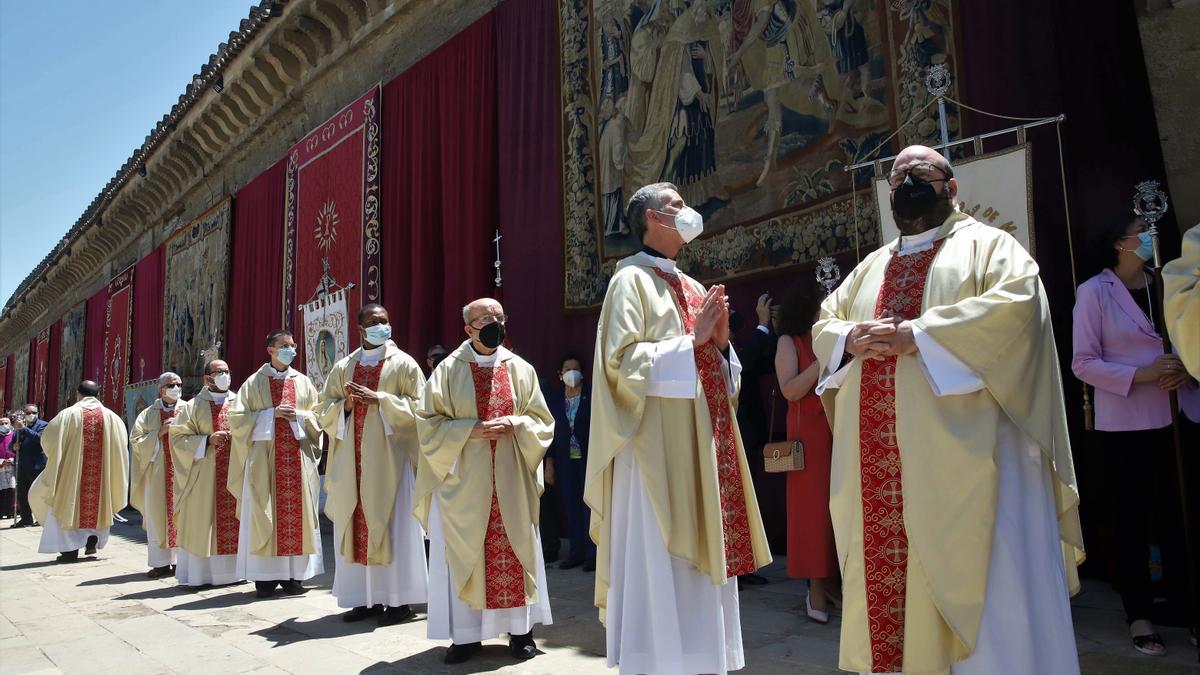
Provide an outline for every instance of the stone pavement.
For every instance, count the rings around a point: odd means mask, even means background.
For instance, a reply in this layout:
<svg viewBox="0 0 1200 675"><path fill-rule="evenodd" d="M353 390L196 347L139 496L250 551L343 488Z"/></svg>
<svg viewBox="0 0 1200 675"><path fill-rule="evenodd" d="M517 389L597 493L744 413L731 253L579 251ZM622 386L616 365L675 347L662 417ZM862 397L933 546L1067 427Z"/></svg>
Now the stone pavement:
<svg viewBox="0 0 1200 675"><path fill-rule="evenodd" d="M484 652L467 664L451 667L442 664L446 643L426 640L424 618L401 626L379 628L370 620L346 625L330 593L333 569L330 537L325 535L326 574L307 583L313 588L304 596L255 600L251 583L192 591L165 580L147 580L144 540L135 512L125 512L136 520L115 527L108 546L94 559L64 566L36 552L41 529L0 530L0 673L209 673L472 673L487 672L584 675L606 673L603 630L591 605L593 576L576 570L547 569L555 625L534 629L541 654L528 662L513 662L502 640L486 642ZM764 570L771 583L742 592L743 637L747 653L747 674L811 674L836 672L838 619L823 627L802 619L803 584L785 578L782 560ZM1117 597L1104 584L1090 584L1073 604L1084 673L1123 675L1196 672L1196 653L1181 629L1163 629L1171 653L1165 660L1142 657L1129 648Z"/></svg>

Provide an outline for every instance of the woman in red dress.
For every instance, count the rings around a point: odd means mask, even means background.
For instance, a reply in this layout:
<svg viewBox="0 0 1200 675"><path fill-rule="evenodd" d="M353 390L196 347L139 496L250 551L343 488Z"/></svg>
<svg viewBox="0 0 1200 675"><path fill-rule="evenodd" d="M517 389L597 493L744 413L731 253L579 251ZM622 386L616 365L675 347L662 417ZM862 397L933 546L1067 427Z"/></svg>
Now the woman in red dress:
<svg viewBox="0 0 1200 675"><path fill-rule="evenodd" d="M819 367L812 349L811 330L824 295L822 288L812 278L798 281L790 288L780 308L777 329L779 336L775 367L781 393L788 400L787 439L803 441L806 468L789 472L787 478L787 572L790 577L809 579L809 592L806 602L806 613L811 620L820 623L828 622L828 604L835 595L838 572L835 545L829 508L832 434L819 397L814 393Z"/></svg>

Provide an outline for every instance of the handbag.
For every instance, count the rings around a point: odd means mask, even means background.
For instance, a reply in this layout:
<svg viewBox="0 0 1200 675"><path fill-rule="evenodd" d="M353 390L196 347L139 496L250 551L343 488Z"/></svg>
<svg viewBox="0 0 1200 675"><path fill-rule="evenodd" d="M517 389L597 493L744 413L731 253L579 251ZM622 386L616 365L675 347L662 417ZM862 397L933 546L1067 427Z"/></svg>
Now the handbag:
<svg viewBox="0 0 1200 675"><path fill-rule="evenodd" d="M763 447L764 468L766 472L777 473L803 470L805 466L805 454L803 441L798 440L780 441L766 443ZM772 389L770 421L768 428L768 437L773 433L776 405L776 388Z"/></svg>

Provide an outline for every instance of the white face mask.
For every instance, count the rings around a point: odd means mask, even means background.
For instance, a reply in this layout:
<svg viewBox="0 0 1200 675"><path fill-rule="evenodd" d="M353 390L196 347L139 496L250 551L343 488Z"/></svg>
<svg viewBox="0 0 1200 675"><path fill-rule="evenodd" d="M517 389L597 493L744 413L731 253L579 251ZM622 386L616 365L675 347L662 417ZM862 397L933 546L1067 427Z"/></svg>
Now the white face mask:
<svg viewBox="0 0 1200 675"><path fill-rule="evenodd" d="M678 232L684 243L689 243L698 237L704 230L703 217L691 207L685 207L675 214L668 214L661 211L656 212L666 216L673 216L674 220L674 229Z"/></svg>
<svg viewBox="0 0 1200 675"><path fill-rule="evenodd" d="M290 365L294 359L297 353L295 347L283 347L277 349L276 355L276 359L285 365Z"/></svg>
<svg viewBox="0 0 1200 675"><path fill-rule="evenodd" d="M8 424L0 425L0 435L6 435L12 432L12 427Z"/></svg>
<svg viewBox="0 0 1200 675"><path fill-rule="evenodd" d="M172 402L179 400L182 390L180 385L175 385L164 388L164 398L169 401Z"/></svg>
<svg viewBox="0 0 1200 675"><path fill-rule="evenodd" d="M583 374L578 370L573 369L563 372L562 377L563 381L568 387L575 388L581 384L583 380Z"/></svg>
<svg viewBox="0 0 1200 675"><path fill-rule="evenodd" d="M25 421L26 425L33 425L37 420L37 414L31 413L25 415Z"/></svg>
<svg viewBox="0 0 1200 675"><path fill-rule="evenodd" d="M229 389L231 382L231 375L226 372L216 374L213 378L214 380L214 387L219 391L223 392Z"/></svg>

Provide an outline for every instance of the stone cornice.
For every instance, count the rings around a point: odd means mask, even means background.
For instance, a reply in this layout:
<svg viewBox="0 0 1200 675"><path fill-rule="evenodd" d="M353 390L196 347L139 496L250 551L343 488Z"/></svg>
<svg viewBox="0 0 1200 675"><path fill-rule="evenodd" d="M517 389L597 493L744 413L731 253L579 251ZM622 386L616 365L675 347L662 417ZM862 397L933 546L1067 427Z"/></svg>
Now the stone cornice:
<svg viewBox="0 0 1200 675"><path fill-rule="evenodd" d="M282 156L290 144L373 83L390 79L498 4L496 0L263 0L208 60L175 105L135 151L62 240L18 287L0 315L0 354L8 353L107 282L109 273L118 272L220 196L236 190ZM367 62L346 77L363 81L337 84L358 89L347 95L316 96L314 83L331 90L329 71L339 62L362 54Z"/></svg>

